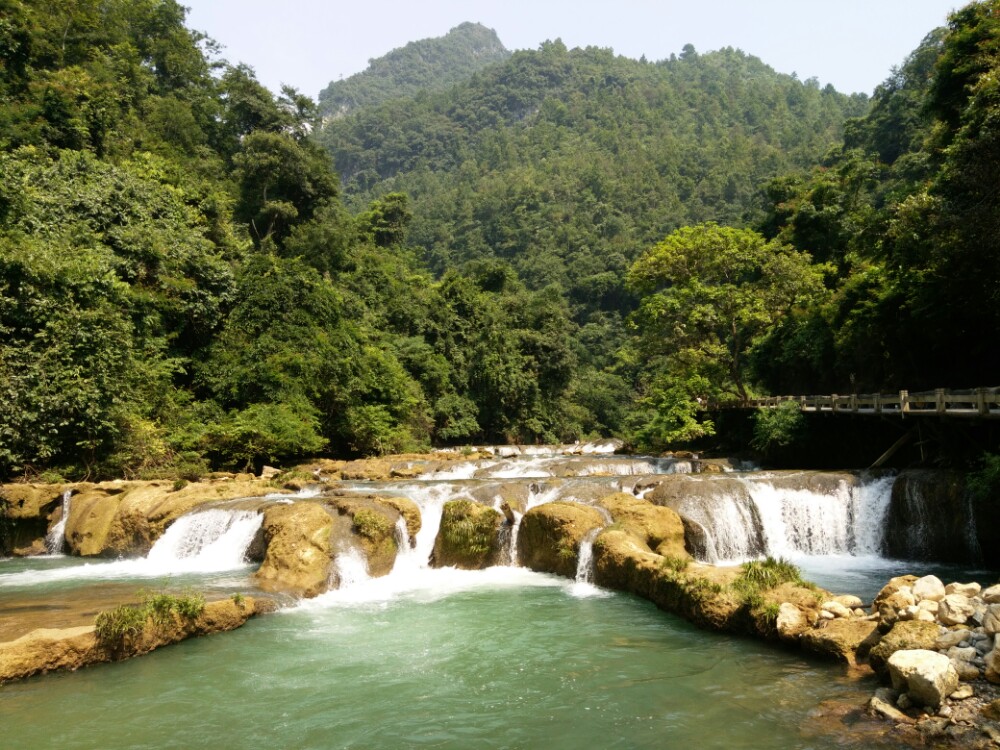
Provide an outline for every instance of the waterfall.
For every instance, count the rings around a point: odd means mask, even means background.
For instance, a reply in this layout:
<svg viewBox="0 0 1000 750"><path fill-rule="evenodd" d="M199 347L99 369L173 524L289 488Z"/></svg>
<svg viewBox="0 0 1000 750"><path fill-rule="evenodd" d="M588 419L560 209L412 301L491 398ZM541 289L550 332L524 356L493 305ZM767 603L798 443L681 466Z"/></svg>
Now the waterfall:
<svg viewBox="0 0 1000 750"><path fill-rule="evenodd" d="M574 580L578 583L588 584L592 583L593 573L593 541L603 528L595 528L588 532L581 540L579 547L577 568Z"/></svg>
<svg viewBox="0 0 1000 750"><path fill-rule="evenodd" d="M865 479L854 486L844 479L829 487L788 486L795 478L754 477L741 480L742 487L695 494L683 498L673 506L685 519L689 535L697 535L705 559L711 562L743 560L764 555L791 557L831 555L878 556L883 550L886 524L894 477L887 476L874 479Z"/></svg>
<svg viewBox="0 0 1000 750"><path fill-rule="evenodd" d="M246 552L260 528L263 517L259 512L243 510L230 511L216 508L187 514L177 519L153 546L145 561L154 568L158 567L165 572L195 572L218 571L241 567L245 562Z"/></svg>
<svg viewBox="0 0 1000 750"><path fill-rule="evenodd" d="M334 571L340 589L352 587L370 580L366 559L364 555L359 549L352 547L337 555L335 560Z"/></svg>
<svg viewBox="0 0 1000 750"><path fill-rule="evenodd" d="M65 544L65 529L70 511L70 499L72 494L72 490L66 489L62 496L61 514L60 518L54 526L48 532L45 539L45 545L48 552L53 555L62 554Z"/></svg>

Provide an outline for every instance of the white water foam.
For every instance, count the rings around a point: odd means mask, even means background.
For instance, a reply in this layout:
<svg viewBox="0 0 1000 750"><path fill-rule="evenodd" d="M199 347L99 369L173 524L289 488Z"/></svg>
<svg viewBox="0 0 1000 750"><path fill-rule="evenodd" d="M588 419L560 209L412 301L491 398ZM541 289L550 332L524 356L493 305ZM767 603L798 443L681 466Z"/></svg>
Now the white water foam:
<svg viewBox="0 0 1000 750"><path fill-rule="evenodd" d="M188 514L177 519L154 545L146 557L105 562L86 563L81 565L0 575L0 587L29 585L39 583L80 579L109 580L137 577L160 577L181 574L215 573L242 569L248 566L244 555L259 530L263 516L255 511L210 509Z"/></svg>
<svg viewBox="0 0 1000 750"><path fill-rule="evenodd" d="M334 566L339 580L340 589L345 589L365 584L372 579L369 574L365 555L359 550L353 547L337 555Z"/></svg>
<svg viewBox="0 0 1000 750"><path fill-rule="evenodd" d="M577 598L602 597L610 595L609 593L593 584L593 543L596 538L603 528L595 528L586 534L580 542L578 553L578 560L574 583L570 590L571 595Z"/></svg>

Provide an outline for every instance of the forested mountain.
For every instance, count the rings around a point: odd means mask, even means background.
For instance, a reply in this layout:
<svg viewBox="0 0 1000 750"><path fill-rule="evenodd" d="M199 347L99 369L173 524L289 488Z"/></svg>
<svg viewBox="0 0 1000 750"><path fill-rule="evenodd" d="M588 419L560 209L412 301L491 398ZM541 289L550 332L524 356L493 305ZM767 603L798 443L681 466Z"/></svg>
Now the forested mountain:
<svg viewBox="0 0 1000 750"><path fill-rule="evenodd" d="M488 66L450 88L365 106L324 126L314 102L288 87L277 96L260 85L250 68L216 59L213 43L187 28L176 0L0 1L0 475L191 477L214 467L256 466L314 455L376 453L482 441L554 441L617 434L650 449L712 433L697 404L765 389L804 390L989 383L997 368L1000 211L996 191L1000 0L972 3L927 40L868 102L780 74L734 49L652 63L551 43Z"/></svg>
<svg viewBox="0 0 1000 750"><path fill-rule="evenodd" d="M480 24L466 22L452 29L445 36L412 42L379 58L370 60L367 70L342 80L331 82L319 95L319 106L323 116L340 116L362 107L376 105L388 100L413 96L422 91L442 90L462 81L489 64L505 59L510 54L504 47L494 31Z"/></svg>
<svg viewBox="0 0 1000 750"><path fill-rule="evenodd" d="M634 405L652 387L642 365L645 355L625 355L626 317L636 308L637 296L625 286L626 269L647 248L678 227L707 220L742 226L764 217L766 184L774 177L809 166L842 137L844 119L866 112L866 97L841 95L831 88L777 73L760 61L731 48L702 55L689 46L680 56L656 64L618 57L605 48L572 49L555 40L489 67L447 91L394 100L327 123L317 137L332 153L348 204L360 207L388 191L409 194L414 215L407 239L435 275L471 263L506 263L528 288L542 290L567 303L572 319L569 341L577 365L570 390L578 424L586 431L634 431L650 419L647 407Z"/></svg>
<svg viewBox="0 0 1000 750"><path fill-rule="evenodd" d="M568 312L559 296L528 291L504 269L486 265L432 280L402 243L411 214L405 195L388 195L352 215L340 204L338 181L325 152L308 137L319 119L312 102L289 88L276 97L257 82L250 68L213 59L211 43L184 26L184 9L172 0L84 0L70 4L3 0L0 49L0 475L187 476L215 466L238 467L311 455L373 453L428 447L431 442L551 438L573 431L566 394L574 362L567 346Z"/></svg>

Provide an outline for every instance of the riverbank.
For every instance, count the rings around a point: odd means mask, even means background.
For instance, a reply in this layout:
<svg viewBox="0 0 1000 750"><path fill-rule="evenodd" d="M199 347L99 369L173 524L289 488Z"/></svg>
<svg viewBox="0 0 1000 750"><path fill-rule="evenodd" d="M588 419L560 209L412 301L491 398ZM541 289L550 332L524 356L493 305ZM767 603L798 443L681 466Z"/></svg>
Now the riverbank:
<svg viewBox="0 0 1000 750"><path fill-rule="evenodd" d="M66 529L86 530L85 518L98 518L103 529L141 528L142 534L105 533L103 538L139 540L132 554L146 558L96 564L150 570L150 558L165 560L162 547L167 537L183 527L190 536L170 548L174 558L202 554L193 541L209 532L225 536L242 523L241 547L227 565L244 565L246 557L261 565L245 572L253 587L268 586L295 597L323 597L329 588L361 592L378 581L443 565L477 568L513 562L536 571L589 579L603 587L635 594L706 629L754 637L842 662L855 674L869 674L871 653L884 653L916 619L925 596L889 613L880 603L832 593L804 581L792 567L779 560L736 566L709 565L695 558L724 547L719 524L724 503L760 510L762 499L780 492L801 518L806 506L845 502L852 510L841 522L856 520L860 502L889 513L894 486L925 488L935 483L892 478L892 487L850 474L801 473L785 476L687 475L698 467L693 457L634 457L543 455L508 457L478 454L390 458L368 464L339 462L309 465L270 479L215 478L203 487L156 484L74 489L93 502L63 505L65 487L31 488L33 496L49 499L48 531L60 523L66 506ZM983 663L975 676L964 668L974 695L960 698L944 691L936 705L906 704L892 726L927 726L944 718L943 732L983 735L994 720L980 710L992 703L986 663L994 638L984 630L972 645L952 644L943 650L972 648ZM966 621L933 624L949 633L976 629L994 602L972 597ZM256 495L220 498L219 486L246 481ZM714 507L714 518L695 514L679 499L701 498L697 508ZM831 545L863 538L849 529L830 538ZM759 544L776 544L775 531L764 522ZM879 700L895 709L906 688ZM76 554L100 534L76 536ZM785 541L818 538L799 529ZM187 505L188 509L162 525L171 509ZM83 575L67 560L68 576ZM983 714L979 724L968 724L971 714ZM209 510L218 521L207 524ZM102 574L91 566L85 575Z"/></svg>

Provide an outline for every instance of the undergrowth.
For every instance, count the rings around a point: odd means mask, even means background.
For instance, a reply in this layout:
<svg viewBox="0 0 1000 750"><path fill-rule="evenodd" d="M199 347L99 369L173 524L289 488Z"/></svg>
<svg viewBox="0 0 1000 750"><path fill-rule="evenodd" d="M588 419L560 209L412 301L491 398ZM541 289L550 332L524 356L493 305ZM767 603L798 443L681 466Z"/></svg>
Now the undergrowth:
<svg viewBox="0 0 1000 750"><path fill-rule="evenodd" d="M197 617L205 610L205 597L200 594L187 594L178 596L161 592L144 592L140 604L127 604L98 613L95 619L95 634L99 642L106 647L117 649L122 647L129 641L142 633L150 622L156 629L172 622L175 616L185 620L192 620Z"/></svg>

